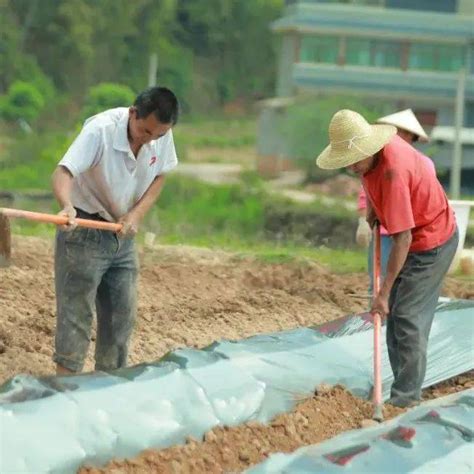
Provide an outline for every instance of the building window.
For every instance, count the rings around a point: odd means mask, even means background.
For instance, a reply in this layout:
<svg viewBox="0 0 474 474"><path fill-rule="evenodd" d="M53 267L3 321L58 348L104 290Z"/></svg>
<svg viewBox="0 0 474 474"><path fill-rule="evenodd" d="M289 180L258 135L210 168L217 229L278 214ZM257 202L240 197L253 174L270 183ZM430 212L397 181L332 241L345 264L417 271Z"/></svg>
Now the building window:
<svg viewBox="0 0 474 474"><path fill-rule="evenodd" d="M373 59L372 63L374 66L383 67L401 68L401 63L402 47L400 43L383 41L374 41L372 44L372 57Z"/></svg>
<svg viewBox="0 0 474 474"><path fill-rule="evenodd" d="M371 66L371 41L367 39L363 39L347 38L346 55L346 63L352 65Z"/></svg>
<svg viewBox="0 0 474 474"><path fill-rule="evenodd" d="M464 63L464 50L462 47L440 46L437 48L438 56L438 69L445 71L457 71L461 69Z"/></svg>
<svg viewBox="0 0 474 474"><path fill-rule="evenodd" d="M386 0L306 0L310 3L328 3L349 4L356 5L373 6L377 6L384 7ZM287 4L298 3L298 0L287 0Z"/></svg>
<svg viewBox="0 0 474 474"><path fill-rule="evenodd" d="M457 0L386 0L386 8L394 8L415 10L424 11L452 12L456 12Z"/></svg>
<svg viewBox="0 0 474 474"><path fill-rule="evenodd" d="M464 50L462 47L430 44L412 44L410 48L408 66L409 69L433 70L448 71L457 71L463 66L464 60Z"/></svg>
<svg viewBox="0 0 474 474"><path fill-rule="evenodd" d="M436 61L435 58L435 49L433 45L423 44L412 44L410 48L408 67L410 69L415 69L434 70Z"/></svg>
<svg viewBox="0 0 474 474"><path fill-rule="evenodd" d="M461 46L420 43L413 43L371 39L367 38L324 36L302 36L298 55L301 62L335 64L342 64L371 67L400 69L405 70L458 71L464 65L465 49Z"/></svg>
<svg viewBox="0 0 474 474"><path fill-rule="evenodd" d="M402 44L395 42L370 40L368 39L348 38L346 50L346 63L351 65L368 66L384 67L401 68Z"/></svg>
<svg viewBox="0 0 474 474"><path fill-rule="evenodd" d="M471 101L466 103L464 117L464 125L465 127L474 128L474 102Z"/></svg>
<svg viewBox="0 0 474 474"><path fill-rule="evenodd" d="M335 37L319 37L314 36L310 37L303 37L301 43L300 57L302 62L325 63L336 64L338 59L339 47L339 38Z"/></svg>

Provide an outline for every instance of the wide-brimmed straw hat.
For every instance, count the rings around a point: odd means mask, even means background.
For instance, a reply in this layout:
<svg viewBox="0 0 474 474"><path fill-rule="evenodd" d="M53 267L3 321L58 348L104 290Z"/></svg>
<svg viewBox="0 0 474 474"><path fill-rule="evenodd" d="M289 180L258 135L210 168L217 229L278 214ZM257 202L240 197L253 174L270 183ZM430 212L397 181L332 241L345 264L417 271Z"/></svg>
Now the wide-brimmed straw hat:
<svg viewBox="0 0 474 474"><path fill-rule="evenodd" d="M329 126L329 134L330 144L318 157L316 161L317 165L323 169L336 169L346 167L372 156L386 145L397 132L397 129L391 125L370 125L363 116L356 112L349 110L340 110L333 117Z"/></svg>
<svg viewBox="0 0 474 474"><path fill-rule="evenodd" d="M380 124L385 124L392 125L398 128L409 132L417 136L420 141L427 142L429 141L428 135L426 133L416 117L412 109L407 109L402 111L389 115L379 118L376 122Z"/></svg>

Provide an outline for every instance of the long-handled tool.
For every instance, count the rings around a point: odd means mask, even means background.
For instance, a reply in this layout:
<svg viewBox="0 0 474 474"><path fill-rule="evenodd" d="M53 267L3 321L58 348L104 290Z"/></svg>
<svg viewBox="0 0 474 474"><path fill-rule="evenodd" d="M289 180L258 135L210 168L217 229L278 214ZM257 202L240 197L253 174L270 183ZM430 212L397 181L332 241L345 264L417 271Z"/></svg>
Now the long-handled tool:
<svg viewBox="0 0 474 474"><path fill-rule="evenodd" d="M54 224L59 225L66 225L68 222L68 218L64 216L27 211L7 208L0 208L0 266L8 266L11 256L11 233L8 218L23 218L34 221ZM78 226L82 227L119 232L123 228L121 224L78 218L75 219Z"/></svg>
<svg viewBox="0 0 474 474"><path fill-rule="evenodd" d="M373 316L374 332L374 383L373 398L374 410L373 419L379 422L383 420L382 405L382 390L381 367L381 315L375 311L372 315ZM380 290L381 246L379 225L376 221L373 231L373 297L375 298L378 294Z"/></svg>
<svg viewBox="0 0 474 474"><path fill-rule="evenodd" d="M4 267L8 266L10 261L11 255L11 233L9 219L4 215L0 213L0 267Z"/></svg>

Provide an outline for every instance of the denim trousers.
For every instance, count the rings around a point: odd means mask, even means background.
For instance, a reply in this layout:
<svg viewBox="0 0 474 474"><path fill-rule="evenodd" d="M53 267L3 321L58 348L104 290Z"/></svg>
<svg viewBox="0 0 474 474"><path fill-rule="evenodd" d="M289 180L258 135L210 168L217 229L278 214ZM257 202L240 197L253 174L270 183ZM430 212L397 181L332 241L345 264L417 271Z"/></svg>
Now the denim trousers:
<svg viewBox="0 0 474 474"><path fill-rule="evenodd" d="M97 317L97 329L95 353L95 370L107 371L126 366L129 340L134 326L137 304L136 287L138 268L138 260L133 239L121 239L113 232L78 227L71 232L58 231L56 236L55 257L55 278L57 313L54 362L72 371L77 372L82 370L89 345L94 312Z"/></svg>
<svg viewBox="0 0 474 474"><path fill-rule="evenodd" d="M458 245L459 236L456 228L454 235L444 244L428 251L409 253L405 263L392 288L389 300L389 315L387 319L387 345L390 362L394 377L394 381L391 388L391 403L401 406L406 406L421 399L421 390L426 371L428 340L443 280L452 262Z"/></svg>

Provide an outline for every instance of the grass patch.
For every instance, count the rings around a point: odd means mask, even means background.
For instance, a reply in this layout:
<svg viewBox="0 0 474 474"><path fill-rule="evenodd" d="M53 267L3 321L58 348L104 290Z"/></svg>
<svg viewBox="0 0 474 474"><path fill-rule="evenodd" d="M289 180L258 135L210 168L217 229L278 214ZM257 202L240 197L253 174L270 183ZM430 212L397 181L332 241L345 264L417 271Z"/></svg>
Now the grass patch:
<svg viewBox="0 0 474 474"><path fill-rule="evenodd" d="M204 120L197 118L193 118L181 123L175 128L173 132L177 146L191 146L197 148L205 148L209 147L220 148L240 148L250 146L256 144L256 122L254 118L248 118L230 119L226 118L209 120Z"/></svg>
<svg viewBox="0 0 474 474"><path fill-rule="evenodd" d="M33 133L28 135L17 136L10 146L6 147L5 159L0 164L0 190L14 191L35 189L40 190L50 190L51 175L60 160L75 137L75 134L51 133Z"/></svg>
<svg viewBox="0 0 474 474"><path fill-rule="evenodd" d="M304 246L289 242L282 244L261 240L260 241L241 239L222 234L214 235L211 239L195 238L180 239L175 236L159 236L159 243L172 245L183 244L212 249L217 249L235 253L237 258L245 259L253 258L266 263L280 264L291 263L305 264L311 261L324 265L333 273L343 273L366 272L367 264L367 255L364 250L332 249L325 247L314 247Z"/></svg>
<svg viewBox="0 0 474 474"><path fill-rule="evenodd" d="M142 225L142 230L152 232L175 243L184 243L194 239L211 245L237 241L250 242L276 241L274 243L297 242L302 246L309 245L320 245L327 240L312 241L311 237L331 230L324 222L331 222L323 216L330 214L331 210L320 203L302 205L269 195L265 190L260 179L253 172L242 173L242 184L233 184L211 185L188 177L177 175L169 176L158 204L150 211ZM56 213L59 209L54 200L46 200L25 199L17 200L13 204L3 203L7 207L14 207L33 211ZM16 219L14 226L19 233L40 233L42 225ZM339 208L333 208L335 223L344 222ZM336 241L332 246L342 245ZM323 214L322 220L316 220Z"/></svg>

